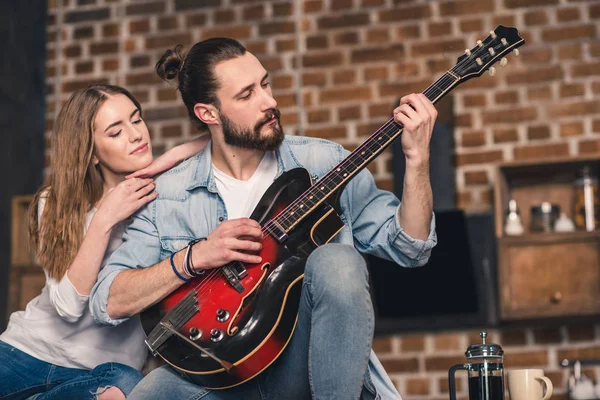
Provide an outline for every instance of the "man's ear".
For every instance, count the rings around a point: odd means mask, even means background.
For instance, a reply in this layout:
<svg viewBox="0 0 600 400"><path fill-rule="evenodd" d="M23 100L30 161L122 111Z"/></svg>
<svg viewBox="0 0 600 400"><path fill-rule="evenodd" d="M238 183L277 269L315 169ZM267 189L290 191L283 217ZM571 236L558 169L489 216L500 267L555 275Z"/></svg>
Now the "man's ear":
<svg viewBox="0 0 600 400"><path fill-rule="evenodd" d="M198 119L208 125L218 124L219 122L218 116L218 112L214 106L209 104L197 103L194 107L194 112Z"/></svg>

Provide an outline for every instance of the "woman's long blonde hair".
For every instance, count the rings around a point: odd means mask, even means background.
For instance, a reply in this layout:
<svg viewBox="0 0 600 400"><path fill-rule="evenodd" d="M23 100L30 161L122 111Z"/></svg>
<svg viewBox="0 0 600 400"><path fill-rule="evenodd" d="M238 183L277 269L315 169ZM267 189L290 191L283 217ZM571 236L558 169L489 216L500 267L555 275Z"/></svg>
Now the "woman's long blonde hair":
<svg viewBox="0 0 600 400"><path fill-rule="evenodd" d="M73 260L83 239L86 219L86 215L101 198L103 194L103 179L100 169L91 161L94 154L94 122L98 111L109 95L124 94L141 110L139 102L124 88L111 85L99 84L74 92L69 98L57 117L50 143L51 147L50 174L47 184L38 190L29 209L29 230L30 244L37 253L38 261L52 278L59 280L63 277ZM45 203L42 214L38 221L38 210L41 201Z"/></svg>

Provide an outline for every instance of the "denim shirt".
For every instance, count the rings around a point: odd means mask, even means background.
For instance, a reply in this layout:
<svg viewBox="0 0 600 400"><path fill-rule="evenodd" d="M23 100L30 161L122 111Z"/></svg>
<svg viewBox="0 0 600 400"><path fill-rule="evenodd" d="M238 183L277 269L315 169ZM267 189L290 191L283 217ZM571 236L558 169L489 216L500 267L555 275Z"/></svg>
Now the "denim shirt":
<svg viewBox="0 0 600 400"><path fill-rule="evenodd" d="M205 237L228 217L225 205L218 193L212 170L211 147L210 142L203 151L160 176L156 181L157 198L135 214L123 237L123 244L112 255L107 265L101 270L96 284L91 292L90 303L91 312L100 324L117 325L127 319L111 319L106 310L110 287L116 275L123 270L150 267L187 246L188 242L195 238ZM406 267L417 267L426 263L436 242L435 220L432 216L429 237L425 240L415 239L406 234L400 225L397 215L400 203L397 197L390 192L378 189L370 172L365 168L348 182L340 198L341 218L346 225L331 242L353 245L362 253L369 253L395 262ZM324 176L350 153L341 146L327 140L304 137L292 136L286 138L276 153L278 168L278 176L291 169L301 167L307 170L314 181ZM370 368L381 366L372 352ZM380 378L381 371L373 371L372 378Z"/></svg>

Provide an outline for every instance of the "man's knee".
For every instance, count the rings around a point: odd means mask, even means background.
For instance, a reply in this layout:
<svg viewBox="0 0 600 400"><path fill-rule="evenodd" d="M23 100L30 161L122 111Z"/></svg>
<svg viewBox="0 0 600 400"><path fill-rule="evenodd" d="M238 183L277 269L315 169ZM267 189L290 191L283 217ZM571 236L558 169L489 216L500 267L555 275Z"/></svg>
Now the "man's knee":
<svg viewBox="0 0 600 400"><path fill-rule="evenodd" d="M368 293L368 273L365 260L355 248L351 246L338 244L328 244L315 249L308 258L306 267L305 276L306 282L310 284L314 292L324 292L344 300L360 294Z"/></svg>

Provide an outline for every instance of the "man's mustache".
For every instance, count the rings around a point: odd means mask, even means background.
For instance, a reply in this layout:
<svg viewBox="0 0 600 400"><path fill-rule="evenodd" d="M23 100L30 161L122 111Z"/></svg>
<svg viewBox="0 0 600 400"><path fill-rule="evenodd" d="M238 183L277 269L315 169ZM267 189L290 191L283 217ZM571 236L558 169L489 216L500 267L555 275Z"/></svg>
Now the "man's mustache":
<svg viewBox="0 0 600 400"><path fill-rule="evenodd" d="M279 121L280 116L280 112L278 109L274 108L267 111L264 118L260 121L257 123L256 127L259 128L266 124L274 118L274 117Z"/></svg>

